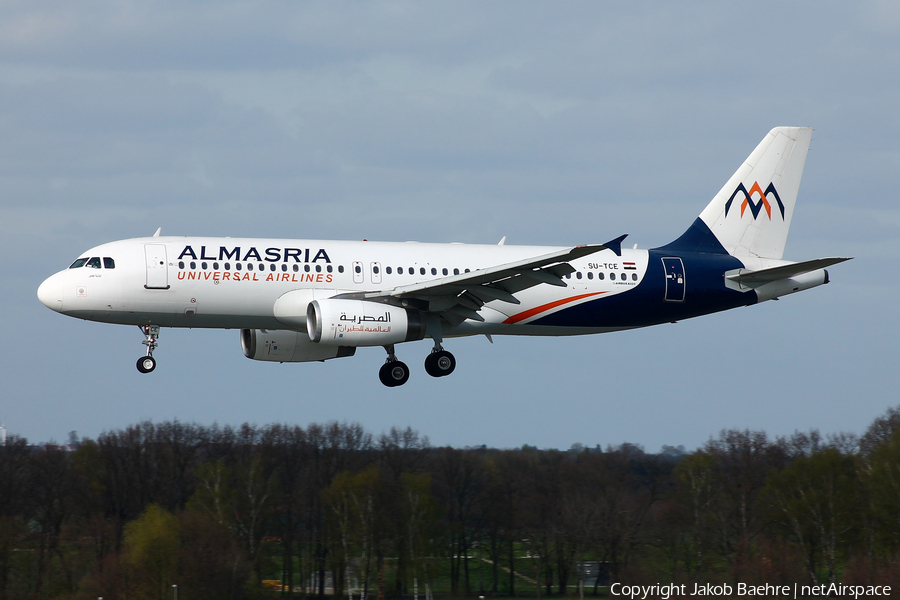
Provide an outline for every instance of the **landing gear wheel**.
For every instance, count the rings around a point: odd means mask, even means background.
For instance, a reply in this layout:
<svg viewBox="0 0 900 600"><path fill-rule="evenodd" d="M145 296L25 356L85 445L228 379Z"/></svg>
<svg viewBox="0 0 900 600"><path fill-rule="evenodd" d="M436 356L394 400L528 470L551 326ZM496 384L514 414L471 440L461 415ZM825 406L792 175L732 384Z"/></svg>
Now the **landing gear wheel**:
<svg viewBox="0 0 900 600"><path fill-rule="evenodd" d="M427 373L433 377L442 377L450 374L454 371L456 364L455 358L449 351L441 350L436 352L432 352L425 360L425 369Z"/></svg>
<svg viewBox="0 0 900 600"><path fill-rule="evenodd" d="M394 387L402 385L408 381L410 372L408 366L400 360L385 363L381 368L379 372L380 381L387 387Z"/></svg>
<svg viewBox="0 0 900 600"><path fill-rule="evenodd" d="M142 373L149 373L153 371L156 367L156 360L151 356L145 356L138 359L137 364L137 369Z"/></svg>
<svg viewBox="0 0 900 600"><path fill-rule="evenodd" d="M156 367L156 360L152 357L153 352L158 346L158 340L160 329L159 325L142 325L140 328L145 337L144 341L141 343L147 347L146 355L137 360L137 367L138 371L145 374L153 371Z"/></svg>

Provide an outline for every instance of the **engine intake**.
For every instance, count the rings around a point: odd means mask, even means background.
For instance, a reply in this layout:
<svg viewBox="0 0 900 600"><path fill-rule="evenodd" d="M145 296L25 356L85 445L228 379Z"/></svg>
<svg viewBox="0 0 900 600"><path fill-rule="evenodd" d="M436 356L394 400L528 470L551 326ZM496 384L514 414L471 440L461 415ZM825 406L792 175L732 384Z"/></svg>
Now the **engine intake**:
<svg viewBox="0 0 900 600"><path fill-rule="evenodd" d="M311 302L308 307L306 320L309 339L316 344L344 346L378 346L423 339L425 334L425 326L420 314L416 311L385 304L359 300L339 299L323 299Z"/></svg>

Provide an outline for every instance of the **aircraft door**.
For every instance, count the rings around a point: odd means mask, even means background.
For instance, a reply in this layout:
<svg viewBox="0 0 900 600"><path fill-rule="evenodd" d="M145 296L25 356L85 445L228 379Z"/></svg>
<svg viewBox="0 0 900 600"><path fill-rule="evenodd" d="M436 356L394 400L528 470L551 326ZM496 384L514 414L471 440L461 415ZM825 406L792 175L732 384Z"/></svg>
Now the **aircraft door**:
<svg viewBox="0 0 900 600"><path fill-rule="evenodd" d="M681 258L673 257L661 258L663 262L666 280L665 300L672 302L683 302L685 298L685 275L683 262Z"/></svg>
<svg viewBox="0 0 900 600"><path fill-rule="evenodd" d="M169 289L168 280L168 272L166 248L164 244L145 244L146 274L145 289Z"/></svg>
<svg viewBox="0 0 900 600"><path fill-rule="evenodd" d="M378 262L372 262L370 265L371 272L370 276L372 284L381 284L381 277L382 279L381 270L381 264Z"/></svg>
<svg viewBox="0 0 900 600"><path fill-rule="evenodd" d="M357 284L362 284L364 279L363 266L360 261L353 261L351 266L353 275L353 282Z"/></svg>

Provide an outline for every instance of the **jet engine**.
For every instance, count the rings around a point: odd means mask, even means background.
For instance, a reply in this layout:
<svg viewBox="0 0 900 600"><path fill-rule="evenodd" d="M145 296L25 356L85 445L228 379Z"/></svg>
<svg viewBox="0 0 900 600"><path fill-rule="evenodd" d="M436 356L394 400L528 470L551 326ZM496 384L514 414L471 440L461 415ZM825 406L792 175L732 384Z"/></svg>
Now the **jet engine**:
<svg viewBox="0 0 900 600"><path fill-rule="evenodd" d="M313 301L308 305L306 322L309 339L318 344L332 346L380 346L403 342L423 339L425 332L425 326L420 314L416 311L386 304L359 300L341 299L322 299Z"/></svg>
<svg viewBox="0 0 900 600"><path fill-rule="evenodd" d="M302 362L323 361L334 358L354 356L356 348L344 345L338 345L326 346L315 344L309 340L308 334L287 330L276 330L242 329L241 334L241 344L244 355L249 358L255 360L281 362Z"/></svg>

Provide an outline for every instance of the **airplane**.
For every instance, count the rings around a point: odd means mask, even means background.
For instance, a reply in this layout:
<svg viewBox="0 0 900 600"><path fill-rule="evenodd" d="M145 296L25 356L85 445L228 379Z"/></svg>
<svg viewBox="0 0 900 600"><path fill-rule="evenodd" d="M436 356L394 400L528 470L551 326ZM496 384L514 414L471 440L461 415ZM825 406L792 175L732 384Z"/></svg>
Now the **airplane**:
<svg viewBox="0 0 900 600"><path fill-rule="evenodd" d="M766 301L828 283L828 267L850 258L833 257L797 262L784 261L782 257L813 129L781 126L770 131L685 232L673 242L653 249L622 248L625 234L603 244L551 247L505 245L505 237L496 245L196 237L149 237L110 242L86 251L66 269L47 278L36 292L41 302L55 312L84 320L140 326L147 352L136 361L140 373L154 372L160 329L166 327L239 329L242 351L249 359L282 362L323 361L353 355L358 347L382 346L388 355L378 377L388 388L405 384L411 371L395 354L396 344L430 338L434 345L425 360L425 371L434 378L450 375L457 361L443 346L445 339L476 335L564 336L602 333L667 323Z"/></svg>

